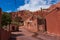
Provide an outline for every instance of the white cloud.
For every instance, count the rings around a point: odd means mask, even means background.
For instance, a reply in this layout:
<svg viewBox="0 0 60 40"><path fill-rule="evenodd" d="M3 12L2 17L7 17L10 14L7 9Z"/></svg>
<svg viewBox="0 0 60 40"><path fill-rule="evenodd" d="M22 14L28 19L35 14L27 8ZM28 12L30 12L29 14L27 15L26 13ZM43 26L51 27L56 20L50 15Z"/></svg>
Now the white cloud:
<svg viewBox="0 0 60 40"><path fill-rule="evenodd" d="M40 8L41 8L45 9L50 7L51 3L52 0L29 0L29 2L28 4L28 0L25 0L25 5L21 6L20 5L18 9L17 7L18 12L20 10L28 10L33 11L40 10Z"/></svg>
<svg viewBox="0 0 60 40"><path fill-rule="evenodd" d="M9 13L13 11L9 10L7 11L5 11Z"/></svg>
<svg viewBox="0 0 60 40"><path fill-rule="evenodd" d="M60 2L60 0L57 0L57 2Z"/></svg>

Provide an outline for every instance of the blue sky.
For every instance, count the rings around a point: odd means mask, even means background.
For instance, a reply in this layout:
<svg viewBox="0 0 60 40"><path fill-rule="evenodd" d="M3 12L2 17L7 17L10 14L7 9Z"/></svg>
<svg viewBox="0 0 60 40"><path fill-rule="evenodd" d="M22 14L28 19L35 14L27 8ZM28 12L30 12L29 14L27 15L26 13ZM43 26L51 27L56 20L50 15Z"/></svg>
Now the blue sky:
<svg viewBox="0 0 60 40"><path fill-rule="evenodd" d="M26 10L35 11L40 9L38 8L42 8L40 7L44 8L48 8L51 4L54 4L60 1L58 0L15 0L17 1L13 0L0 0L0 9L1 7L3 11L7 12L18 11L22 10ZM16 3L16 4L15 5L15 3Z"/></svg>
<svg viewBox="0 0 60 40"><path fill-rule="evenodd" d="M0 9L1 7L3 11L15 11L17 7L18 8L20 6L24 5L24 0L16 0L16 4L15 5L15 0L0 0Z"/></svg>

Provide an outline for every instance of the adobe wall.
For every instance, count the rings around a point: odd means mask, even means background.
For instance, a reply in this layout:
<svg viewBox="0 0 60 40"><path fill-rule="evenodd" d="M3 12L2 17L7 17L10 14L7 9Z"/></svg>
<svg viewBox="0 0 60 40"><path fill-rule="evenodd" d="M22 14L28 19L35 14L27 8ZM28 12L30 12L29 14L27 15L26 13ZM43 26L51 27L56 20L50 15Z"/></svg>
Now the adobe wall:
<svg viewBox="0 0 60 40"><path fill-rule="evenodd" d="M60 11L58 10L57 12L56 10L52 12L46 16L46 20L47 24L46 23L47 27L47 32L50 34L58 35L59 37L60 33Z"/></svg>
<svg viewBox="0 0 60 40"><path fill-rule="evenodd" d="M58 28L57 34L60 35L60 12L59 10L56 14L57 18L57 30Z"/></svg>
<svg viewBox="0 0 60 40"><path fill-rule="evenodd" d="M8 40L10 37L10 32L6 31L2 29L0 29L0 40Z"/></svg>
<svg viewBox="0 0 60 40"><path fill-rule="evenodd" d="M14 12L12 12L11 15L11 19L14 20L15 20L15 18L17 14Z"/></svg>
<svg viewBox="0 0 60 40"><path fill-rule="evenodd" d="M24 21L24 29L25 27L28 31L33 32L37 32L38 31L37 26L37 19L32 20L28 19L29 20ZM30 21L32 22L29 22Z"/></svg>

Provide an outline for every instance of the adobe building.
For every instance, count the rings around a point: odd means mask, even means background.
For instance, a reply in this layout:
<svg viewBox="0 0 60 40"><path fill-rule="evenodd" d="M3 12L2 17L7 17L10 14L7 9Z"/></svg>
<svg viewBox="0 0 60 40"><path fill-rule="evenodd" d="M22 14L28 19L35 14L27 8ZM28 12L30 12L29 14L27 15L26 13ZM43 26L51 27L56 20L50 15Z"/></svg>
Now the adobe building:
<svg viewBox="0 0 60 40"><path fill-rule="evenodd" d="M17 22L16 24L15 19L17 19L17 12L13 12L9 13L11 14L12 23L11 21L10 27L8 27L9 25L7 25L7 29L8 31L10 28L10 31L17 31L18 29Z"/></svg>
<svg viewBox="0 0 60 40"><path fill-rule="evenodd" d="M51 7L45 10L43 10L45 9L34 12L32 12L25 10L23 10L18 12L12 13L12 19L13 21L15 17L13 16L18 16L20 19L21 17L24 23L23 27L24 25L24 29L25 28L29 30L29 31L36 32L40 30L44 31L44 30L48 31L46 32L50 34L60 35L60 3L58 3L51 6ZM38 18L40 18L43 17L43 19L44 19L46 20L41 20ZM44 23L42 22L40 21L44 21ZM41 17L39 17L40 15ZM34 15L34 16L33 17L33 15Z"/></svg>
<svg viewBox="0 0 60 40"><path fill-rule="evenodd" d="M30 17L26 20L24 22L24 29L25 27L28 31L33 32L37 32L38 30L38 29L37 25L38 27L37 22L37 18L33 16Z"/></svg>
<svg viewBox="0 0 60 40"><path fill-rule="evenodd" d="M12 21L15 21L15 19L17 18L19 23L22 23L23 25L22 26L24 26L24 23L23 23L25 20L28 19L28 17L30 17L30 15L28 13L31 13L29 11L26 12L25 10L19 11L18 12L12 12L12 13L10 13L11 14L11 19L12 19ZM14 23L12 23L10 29L12 30L12 29L18 30L16 29L17 28L19 29L20 26L22 25L19 25L18 27ZM17 17L18 17L18 18Z"/></svg>
<svg viewBox="0 0 60 40"><path fill-rule="evenodd" d="M0 40L9 40L11 35L11 32L10 31L6 31L6 30L0 28Z"/></svg>
<svg viewBox="0 0 60 40"><path fill-rule="evenodd" d="M42 23L42 19L39 19L36 15L32 15L25 20L24 21L24 28L31 32L33 32L44 31L45 29L44 28L44 24Z"/></svg>
<svg viewBox="0 0 60 40"><path fill-rule="evenodd" d="M22 25L24 28L27 29L28 31L30 31L30 32L38 32L38 31L42 31L45 30L44 24L41 22L42 21L41 19L43 19L40 17L40 14L42 16L41 11L31 12L27 10L22 10L22 11L16 12L15 13L13 12L11 14L12 15L12 20L14 20L17 15L19 18L21 18L24 24ZM20 23L21 21L19 21ZM12 27L11 27L12 30ZM45 12L44 12L45 13ZM17 13L17 14L16 14Z"/></svg>
<svg viewBox="0 0 60 40"><path fill-rule="evenodd" d="M55 4L50 7L50 11L48 13L45 18L46 18L47 31L47 33L60 36L60 3L56 4Z"/></svg>
<svg viewBox="0 0 60 40"><path fill-rule="evenodd" d="M2 9L0 7L0 40L9 40L11 32L3 29L1 26L1 21L2 13Z"/></svg>

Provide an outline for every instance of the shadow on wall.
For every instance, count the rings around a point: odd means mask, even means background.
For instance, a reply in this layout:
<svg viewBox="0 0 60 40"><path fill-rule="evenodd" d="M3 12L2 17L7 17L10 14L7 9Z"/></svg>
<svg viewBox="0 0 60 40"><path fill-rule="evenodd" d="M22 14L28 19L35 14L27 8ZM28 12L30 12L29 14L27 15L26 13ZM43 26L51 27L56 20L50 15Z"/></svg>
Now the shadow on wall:
<svg viewBox="0 0 60 40"><path fill-rule="evenodd" d="M8 40L16 40L16 38L11 38Z"/></svg>
<svg viewBox="0 0 60 40"><path fill-rule="evenodd" d="M24 36L24 34L11 34L11 36L9 40L16 40L18 36Z"/></svg>
<svg viewBox="0 0 60 40"><path fill-rule="evenodd" d="M46 32L47 31L46 20L47 19L39 19L39 17L37 22L38 24L38 29L39 31L43 31Z"/></svg>

